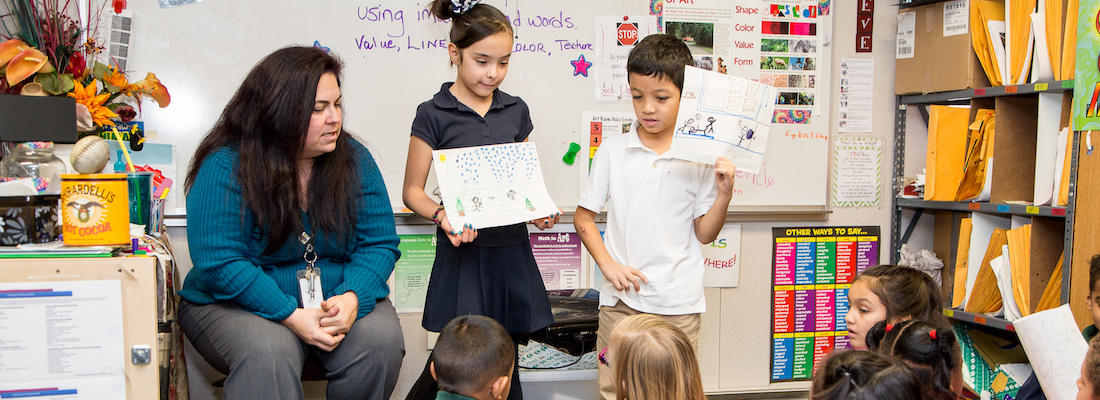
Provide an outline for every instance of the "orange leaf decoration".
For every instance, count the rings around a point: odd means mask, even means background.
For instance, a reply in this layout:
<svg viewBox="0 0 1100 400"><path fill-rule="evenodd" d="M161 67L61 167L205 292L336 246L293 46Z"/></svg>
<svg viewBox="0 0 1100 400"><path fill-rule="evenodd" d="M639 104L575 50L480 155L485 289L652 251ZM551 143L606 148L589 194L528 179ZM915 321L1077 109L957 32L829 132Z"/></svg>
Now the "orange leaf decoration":
<svg viewBox="0 0 1100 400"><path fill-rule="evenodd" d="M16 55L7 65L6 74L9 86L13 86L20 83L36 73L41 72L48 72L52 71L52 66L48 66L48 59L40 50L33 48L28 48Z"/></svg>
<svg viewBox="0 0 1100 400"><path fill-rule="evenodd" d="M127 86L124 90L136 98L142 94L150 96L158 103L159 107L163 108L168 106L170 102L170 95L167 89L153 73L148 73L146 78L142 80Z"/></svg>
<svg viewBox="0 0 1100 400"><path fill-rule="evenodd" d="M17 55L30 47L26 43L19 39L11 39L3 43L0 43L0 66L4 66L13 58Z"/></svg>

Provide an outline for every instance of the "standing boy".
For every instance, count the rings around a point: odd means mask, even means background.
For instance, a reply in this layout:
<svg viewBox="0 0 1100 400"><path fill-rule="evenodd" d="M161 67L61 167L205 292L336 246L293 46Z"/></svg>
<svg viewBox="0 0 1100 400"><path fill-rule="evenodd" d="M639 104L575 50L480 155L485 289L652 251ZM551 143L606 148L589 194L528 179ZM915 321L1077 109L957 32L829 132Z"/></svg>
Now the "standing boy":
<svg viewBox="0 0 1100 400"><path fill-rule="evenodd" d="M587 185L580 196L574 220L577 232L605 276L600 295L598 348L607 348L615 322L627 316L640 313L653 314L668 320L684 331L697 350L701 312L705 311L703 284L704 261L699 244L712 242L722 229L732 194L735 168L728 159L720 156L714 166L676 159L670 150L675 129L686 65L693 65L689 48L677 38L667 35L651 35L640 41L630 52L627 64L628 78L637 120L630 133L606 138L595 155ZM601 365L598 370L603 399L614 399L609 367ZM606 238L601 238L594 217L606 204L608 211Z"/></svg>
<svg viewBox="0 0 1100 400"><path fill-rule="evenodd" d="M1097 284L1100 279L1100 254L1096 254L1090 261L1089 280L1089 294L1086 300L1086 304L1092 315L1093 325L1086 327L1083 331L1086 341L1091 340L1098 332L1097 326L1100 325L1100 295L1100 285Z"/></svg>

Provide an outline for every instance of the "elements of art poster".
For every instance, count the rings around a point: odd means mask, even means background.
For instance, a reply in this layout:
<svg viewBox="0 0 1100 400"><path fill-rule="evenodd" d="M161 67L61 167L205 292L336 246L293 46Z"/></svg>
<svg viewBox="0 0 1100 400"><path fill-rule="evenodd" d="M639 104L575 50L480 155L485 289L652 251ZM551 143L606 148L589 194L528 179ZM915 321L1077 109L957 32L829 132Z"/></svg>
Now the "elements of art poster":
<svg viewBox="0 0 1100 400"><path fill-rule="evenodd" d="M880 233L879 226L852 226L848 227L797 227L773 228L773 313L771 382L809 381L817 363L834 349L849 348L845 318L849 308L847 293L855 277L866 268L878 264Z"/></svg>
<svg viewBox="0 0 1100 400"><path fill-rule="evenodd" d="M675 157L706 164L713 165L719 156L724 156L736 165L737 170L755 174L759 172L768 138L776 97L776 88L747 79L690 67L686 67L684 84L672 147Z"/></svg>
<svg viewBox="0 0 1100 400"><path fill-rule="evenodd" d="M534 143L524 142L433 151L433 161L448 220L457 229L468 224L478 229L515 224L546 217L559 211L548 193L544 183L536 148Z"/></svg>

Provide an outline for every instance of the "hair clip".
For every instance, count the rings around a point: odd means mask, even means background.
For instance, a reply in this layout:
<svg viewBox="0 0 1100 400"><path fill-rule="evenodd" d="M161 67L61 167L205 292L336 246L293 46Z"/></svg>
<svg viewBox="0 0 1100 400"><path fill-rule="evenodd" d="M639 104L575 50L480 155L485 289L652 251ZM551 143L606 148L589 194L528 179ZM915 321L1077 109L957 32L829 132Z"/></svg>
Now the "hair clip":
<svg viewBox="0 0 1100 400"><path fill-rule="evenodd" d="M480 0L451 0L452 8L453 13L457 15L462 14L468 11L480 2Z"/></svg>
<svg viewBox="0 0 1100 400"><path fill-rule="evenodd" d="M937 337L937 333L936 329L933 329L929 331L929 335L931 339L935 340L939 339Z"/></svg>
<svg viewBox="0 0 1100 400"><path fill-rule="evenodd" d="M889 332L893 329L894 325L892 324L887 324L885 328L886 333L887 332Z"/></svg>
<svg viewBox="0 0 1100 400"><path fill-rule="evenodd" d="M598 355L598 359L599 363L604 365L610 367L610 364L606 357L606 354L608 350L608 348L604 348Z"/></svg>

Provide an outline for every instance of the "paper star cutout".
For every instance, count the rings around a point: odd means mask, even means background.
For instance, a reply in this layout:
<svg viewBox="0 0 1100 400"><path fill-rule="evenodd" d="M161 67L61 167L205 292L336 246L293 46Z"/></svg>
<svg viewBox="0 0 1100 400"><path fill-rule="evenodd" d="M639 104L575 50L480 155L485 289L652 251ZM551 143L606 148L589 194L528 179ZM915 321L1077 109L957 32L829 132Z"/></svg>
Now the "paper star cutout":
<svg viewBox="0 0 1100 400"><path fill-rule="evenodd" d="M574 76L582 75L587 78L588 74L588 70L593 64L593 63L586 61L584 56L582 53L577 60L571 61L571 63L574 67Z"/></svg>
<svg viewBox="0 0 1100 400"><path fill-rule="evenodd" d="M331 52L329 47L325 47L320 44L319 41L315 41L313 45L314 48L322 49L323 50L327 53Z"/></svg>

